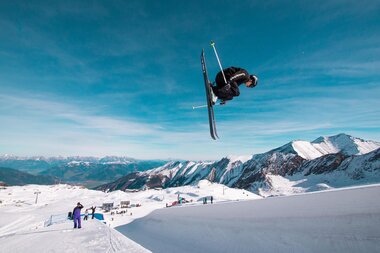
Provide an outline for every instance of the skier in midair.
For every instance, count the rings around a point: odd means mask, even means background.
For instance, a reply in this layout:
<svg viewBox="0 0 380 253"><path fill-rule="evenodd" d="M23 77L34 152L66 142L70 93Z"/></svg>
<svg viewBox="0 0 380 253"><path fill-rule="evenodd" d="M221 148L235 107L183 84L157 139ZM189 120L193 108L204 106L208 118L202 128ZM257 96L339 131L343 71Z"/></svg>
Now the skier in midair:
<svg viewBox="0 0 380 253"><path fill-rule="evenodd" d="M247 70L237 67L228 67L230 68L223 69L223 73L221 71L216 75L215 80L216 86L212 86L213 93L217 97L213 99L214 104L218 98L222 101L221 104L224 104L228 100L232 100L236 96L240 96L239 85L244 84L249 88L253 88L257 85L258 81L258 77L254 75L250 75ZM223 76L224 72L224 78Z"/></svg>
<svg viewBox="0 0 380 253"><path fill-rule="evenodd" d="M78 202L76 207L73 210L73 216L74 224L74 228L81 228L81 210L83 207L83 205L79 202Z"/></svg>

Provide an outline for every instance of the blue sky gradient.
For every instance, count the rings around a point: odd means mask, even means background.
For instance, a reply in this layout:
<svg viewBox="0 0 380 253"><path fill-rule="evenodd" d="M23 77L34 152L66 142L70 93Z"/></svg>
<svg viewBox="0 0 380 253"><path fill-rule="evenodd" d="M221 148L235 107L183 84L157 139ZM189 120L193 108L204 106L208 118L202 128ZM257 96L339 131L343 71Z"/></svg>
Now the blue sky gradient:
<svg viewBox="0 0 380 253"><path fill-rule="evenodd" d="M124 155L139 158L217 159L230 154L243 155L267 151L294 139L312 140L322 135L334 135L342 132L367 139L380 141L380 1L247 1L243 0L238 2L229 1L1 1L0 6L0 153L20 155L96 155ZM192 105L204 104L205 98L200 62L200 49L205 48L210 77L214 77L219 67L208 42L215 40L223 66L240 66L259 76L259 85L254 89L241 88L241 95L226 106L214 108L220 140L214 142L209 136L206 109L192 110Z"/></svg>

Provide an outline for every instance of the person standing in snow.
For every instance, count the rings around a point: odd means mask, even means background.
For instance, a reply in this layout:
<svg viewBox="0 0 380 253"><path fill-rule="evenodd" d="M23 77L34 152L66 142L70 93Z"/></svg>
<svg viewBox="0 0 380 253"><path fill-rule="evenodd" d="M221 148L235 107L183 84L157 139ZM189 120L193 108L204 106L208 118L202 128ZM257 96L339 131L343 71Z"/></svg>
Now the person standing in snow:
<svg viewBox="0 0 380 253"><path fill-rule="evenodd" d="M213 204L213 196L210 197L211 204Z"/></svg>
<svg viewBox="0 0 380 253"><path fill-rule="evenodd" d="M84 220L88 220L88 209L86 209L85 212L84 216Z"/></svg>
<svg viewBox="0 0 380 253"><path fill-rule="evenodd" d="M92 213L92 219L94 219L94 216L96 207L91 207Z"/></svg>
<svg viewBox="0 0 380 253"><path fill-rule="evenodd" d="M78 202L76 207L73 210L74 229L78 227L79 228L81 228L81 210L83 207L83 205L79 202Z"/></svg>

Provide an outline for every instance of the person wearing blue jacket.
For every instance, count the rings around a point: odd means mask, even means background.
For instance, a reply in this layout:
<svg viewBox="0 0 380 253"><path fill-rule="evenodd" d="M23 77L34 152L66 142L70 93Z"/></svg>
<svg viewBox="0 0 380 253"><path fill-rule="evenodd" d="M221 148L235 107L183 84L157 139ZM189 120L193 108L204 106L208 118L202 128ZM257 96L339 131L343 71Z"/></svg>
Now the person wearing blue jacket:
<svg viewBox="0 0 380 253"><path fill-rule="evenodd" d="M74 225L74 229L76 228L80 229L81 227L81 210L83 207L83 205L79 202L78 202L76 207L73 210L73 217Z"/></svg>

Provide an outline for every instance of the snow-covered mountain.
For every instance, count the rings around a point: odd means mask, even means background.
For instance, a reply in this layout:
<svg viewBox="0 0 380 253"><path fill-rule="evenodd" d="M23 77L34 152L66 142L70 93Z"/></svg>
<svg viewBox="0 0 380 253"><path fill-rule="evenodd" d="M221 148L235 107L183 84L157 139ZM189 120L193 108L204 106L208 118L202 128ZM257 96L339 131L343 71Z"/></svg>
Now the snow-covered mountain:
<svg viewBox="0 0 380 253"><path fill-rule="evenodd" d="M129 157L123 156L107 156L103 157L81 156L73 156L65 157L61 156L55 157L33 156L29 157L10 155L6 154L4 155L0 155L0 166L8 167L20 170L28 171L30 172L34 171L38 171L49 168L55 166L71 164L128 164L140 162L145 161L145 160L140 160ZM160 161L158 160L146 160L146 161Z"/></svg>
<svg viewBox="0 0 380 253"><path fill-rule="evenodd" d="M112 183L103 185L97 188L103 190L112 190L139 189L157 187L169 187L194 184L203 179L224 184L230 187L245 189L264 196L293 194L294 193L319 190L334 187L380 182L380 143L372 141L367 141L344 134L327 137L320 137L311 142L297 140L262 154L258 154L248 157L227 157L215 162L174 161L152 170L129 174Z"/></svg>
<svg viewBox="0 0 380 253"><path fill-rule="evenodd" d="M353 137L349 135L343 134L338 134L338 135L327 137L320 137L315 140L311 142L299 140L293 141L281 147L274 150L273 151L289 153L297 154L303 158L309 160L317 158L327 154L342 153L346 155L360 155L368 153L380 147L380 143L373 141L366 141L359 138Z"/></svg>

